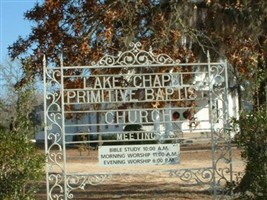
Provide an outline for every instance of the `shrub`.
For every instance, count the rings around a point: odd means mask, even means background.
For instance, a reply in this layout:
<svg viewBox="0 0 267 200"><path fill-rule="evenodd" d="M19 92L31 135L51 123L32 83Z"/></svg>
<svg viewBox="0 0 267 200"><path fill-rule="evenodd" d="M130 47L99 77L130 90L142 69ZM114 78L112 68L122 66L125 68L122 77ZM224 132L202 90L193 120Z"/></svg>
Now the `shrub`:
<svg viewBox="0 0 267 200"><path fill-rule="evenodd" d="M265 199L267 196L267 133L267 114L265 110L261 110L244 114L240 117L239 124L241 128L242 132L239 133L237 137L237 141L239 145L243 150L241 155L246 163L245 173L236 189L237 192L240 192L240 199Z"/></svg>
<svg viewBox="0 0 267 200"><path fill-rule="evenodd" d="M17 132L1 130L0 133L0 193L1 199L5 200L14 199L21 200L30 199L34 199L33 196L37 188L36 184L30 184L33 182L40 179L43 173L44 156L36 154L36 150L34 146L28 139L25 135L16 133ZM29 185L33 185L30 188Z"/></svg>
<svg viewBox="0 0 267 200"><path fill-rule="evenodd" d="M10 127L6 126L2 126L0 129L0 200L30 200L34 199L34 195L37 190L38 185L36 181L43 177L43 172L45 160L45 156L41 154L38 154L34 144L30 141L33 138L35 129L32 121L30 115L33 109L34 91L31 87L18 91L18 96L16 104L12 106L16 112L13 115L9 113L11 123Z"/></svg>

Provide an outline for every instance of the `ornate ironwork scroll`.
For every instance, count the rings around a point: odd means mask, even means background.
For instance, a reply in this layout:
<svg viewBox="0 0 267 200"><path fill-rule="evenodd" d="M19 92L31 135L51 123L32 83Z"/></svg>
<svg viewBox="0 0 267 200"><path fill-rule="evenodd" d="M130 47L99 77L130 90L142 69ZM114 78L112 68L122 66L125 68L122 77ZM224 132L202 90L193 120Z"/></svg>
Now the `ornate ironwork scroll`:
<svg viewBox="0 0 267 200"><path fill-rule="evenodd" d="M136 42L138 43L131 43L128 45L132 48L130 50L123 52L119 52L117 56L107 55L102 58L96 63L93 62L92 65L99 66L107 66L112 67L117 66L115 67L130 66L138 66L136 67L148 66L148 67L154 64L159 65L170 65L179 64L180 62L179 60L175 60L166 54L160 54L156 55L152 52L152 48L151 47L149 51L146 51L139 48L142 47L142 46L140 42Z"/></svg>
<svg viewBox="0 0 267 200"><path fill-rule="evenodd" d="M216 118L213 112L211 116L211 129L212 133L213 157L214 181L213 185L214 189L214 198L223 199L231 195L232 191L230 186L233 180L232 173L232 166L231 143L229 109L228 94L229 96L228 87L228 77L227 64L228 63L224 62L220 65L210 65L211 80L210 89L212 100L218 100L222 105L219 110L213 110L210 107L210 111L219 113ZM218 128L213 125L217 122L224 125Z"/></svg>
<svg viewBox="0 0 267 200"><path fill-rule="evenodd" d="M174 177L173 176L178 178L184 182L192 184L201 185L206 184L210 186L213 180L213 169L211 168L206 168L192 169L188 168L190 169L172 170L170 172L170 176Z"/></svg>
<svg viewBox="0 0 267 200"><path fill-rule="evenodd" d="M72 191L79 189L85 189L83 188L87 185L98 185L102 183L108 179L111 179L112 176L109 174L98 174L92 175L84 174L86 175L78 174L72 174L67 176L67 181L66 179L67 187L67 197L70 199L74 198L74 196L72 193Z"/></svg>
<svg viewBox="0 0 267 200"><path fill-rule="evenodd" d="M61 97L61 84L59 78L61 75L61 71L56 68L47 68L46 63L45 57L43 63L44 72L44 109L45 117L44 115L45 129L45 147L47 158L46 168L47 184L47 193L48 199L64 199L64 166L63 161L65 154L62 147L61 142L63 137L62 120L62 109L60 101Z"/></svg>

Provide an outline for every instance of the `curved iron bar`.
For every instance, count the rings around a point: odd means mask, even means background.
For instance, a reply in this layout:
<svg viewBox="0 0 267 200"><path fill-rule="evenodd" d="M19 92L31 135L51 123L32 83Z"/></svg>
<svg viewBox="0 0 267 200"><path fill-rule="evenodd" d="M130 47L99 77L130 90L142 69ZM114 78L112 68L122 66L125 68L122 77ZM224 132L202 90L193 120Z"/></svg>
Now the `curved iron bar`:
<svg viewBox="0 0 267 200"><path fill-rule="evenodd" d="M49 199L56 200L64 200L63 190L64 190L62 186L62 182L65 181L62 179L64 179L62 175L60 174L50 174L49 173L48 180L51 185L51 187L49 191L48 190ZM53 191L56 191L59 190L59 194L55 193L54 195Z"/></svg>
<svg viewBox="0 0 267 200"><path fill-rule="evenodd" d="M211 168L200 168L198 169L188 169L174 170L170 170L169 175L172 177L176 177L185 182L192 184L200 185L205 184L211 185L213 178L212 173L213 175L213 169Z"/></svg>
<svg viewBox="0 0 267 200"><path fill-rule="evenodd" d="M65 199L64 194L64 189L62 185L64 181L63 175L55 172L63 172L63 167L62 160L64 156L63 148L60 143L62 139L62 125L59 123L62 119L60 100L61 96L60 89L60 83L57 77L61 76L60 75L60 70L55 68L50 69L45 67L46 79L46 85L45 90L46 88L46 95L44 100L47 102L45 110L45 117L47 122L45 123L46 135L47 135L45 139L47 144L46 155L47 153L47 162L48 190L48 195L50 199L61 200ZM59 131L53 131L57 129Z"/></svg>
<svg viewBox="0 0 267 200"><path fill-rule="evenodd" d="M106 180L111 178L112 176L113 175L105 174L82 175L76 174L78 175L73 174L71 175L67 175L67 181L66 179L67 184L68 192L67 190L67 195L69 199L71 199L75 196L72 193L73 190L82 189L84 190L86 185L88 184L91 185L98 185L102 183Z"/></svg>
<svg viewBox="0 0 267 200"><path fill-rule="evenodd" d="M96 66L110 66L108 67L117 66L125 66L123 65L131 66L146 65L148 66L152 64L161 64L159 65L168 64L179 64L181 60L173 60L169 55L165 54L154 55L151 48L149 51L141 50L142 49L138 48L142 46L140 42L136 42L138 43L130 43L130 47L132 47L132 49L123 52L119 52L117 56L107 55L103 57L96 63L91 63Z"/></svg>
<svg viewBox="0 0 267 200"><path fill-rule="evenodd" d="M215 112L219 113L217 117L218 118L214 118L212 123L216 123L214 122L217 121L222 124L223 124L223 128L219 128L216 130L214 130L214 139L213 146L214 144L215 165L215 169L216 188L215 188L220 195L221 196L217 198L223 199L230 195L231 195L231 188L226 188L232 184L228 184L232 181L232 171L231 166L232 162L231 151L231 139L230 134L228 129L229 123L228 103L227 96L228 91L227 90L227 76L226 78L227 71L226 67L222 65L211 66L212 71L211 72L212 79L211 81L213 85L211 92L215 99L220 100L224 107Z"/></svg>

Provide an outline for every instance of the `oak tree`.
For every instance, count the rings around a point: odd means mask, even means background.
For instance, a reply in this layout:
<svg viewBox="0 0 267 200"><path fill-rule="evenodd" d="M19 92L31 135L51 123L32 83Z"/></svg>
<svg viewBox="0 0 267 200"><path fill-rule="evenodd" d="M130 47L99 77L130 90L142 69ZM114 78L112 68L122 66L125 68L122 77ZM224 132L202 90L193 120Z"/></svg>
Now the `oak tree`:
<svg viewBox="0 0 267 200"><path fill-rule="evenodd" d="M253 79L254 103L258 106L266 104L266 77L267 43L266 34L267 26L266 1L260 0L195 0L181 1L173 0L169 1L163 0L140 0L136 1L128 0L74 0L47 0L42 3L38 3L30 10L25 13L25 18L35 23L31 32L26 38L20 38L9 48L11 57L20 59L25 69L25 77L17 84L20 85L37 75L42 73L42 55L46 55L50 62L59 65L59 55L63 52L65 65L86 65L98 60L105 54L115 54L128 48L130 42L140 41L145 48L152 46L158 52L164 52L175 59L179 59L183 62L191 62L195 60L201 60L208 49L211 53L212 58L217 59L222 58L227 59L236 77L236 86L241 96L241 85L248 79ZM32 71L29 76L26 71ZM111 73L118 73L117 70ZM27 69L30 65L32 69Z"/></svg>

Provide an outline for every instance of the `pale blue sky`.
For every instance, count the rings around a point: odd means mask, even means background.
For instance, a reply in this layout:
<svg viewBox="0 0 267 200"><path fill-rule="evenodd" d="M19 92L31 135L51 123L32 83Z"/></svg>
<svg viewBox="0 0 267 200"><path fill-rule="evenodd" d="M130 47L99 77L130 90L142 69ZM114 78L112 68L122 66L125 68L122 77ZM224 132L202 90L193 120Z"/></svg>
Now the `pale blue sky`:
<svg viewBox="0 0 267 200"><path fill-rule="evenodd" d="M12 44L17 40L19 36L25 37L26 36L30 33L32 24L28 21L24 19L24 12L33 8L36 2L42 2L42 0L0 0L0 63L5 62L8 58L8 52L7 47Z"/></svg>

